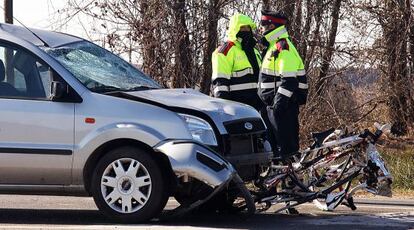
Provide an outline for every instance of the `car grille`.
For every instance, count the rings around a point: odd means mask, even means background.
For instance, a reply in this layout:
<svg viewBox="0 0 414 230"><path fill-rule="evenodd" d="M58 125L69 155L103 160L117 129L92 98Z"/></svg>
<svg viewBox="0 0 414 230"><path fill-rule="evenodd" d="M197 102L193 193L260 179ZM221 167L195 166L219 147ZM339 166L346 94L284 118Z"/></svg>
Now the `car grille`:
<svg viewBox="0 0 414 230"><path fill-rule="evenodd" d="M225 158L230 161L244 180L251 180L255 179L259 171L258 165L260 165L269 161L271 157L267 149L267 153L264 145L266 129L262 119L244 119L223 123L228 133L228 135L223 136L223 148L221 152L223 153Z"/></svg>
<svg viewBox="0 0 414 230"><path fill-rule="evenodd" d="M245 119L226 122L225 121L224 125L229 135L243 135L247 133L261 133L265 132L266 129L264 124L262 120L260 119L254 118L256 119Z"/></svg>

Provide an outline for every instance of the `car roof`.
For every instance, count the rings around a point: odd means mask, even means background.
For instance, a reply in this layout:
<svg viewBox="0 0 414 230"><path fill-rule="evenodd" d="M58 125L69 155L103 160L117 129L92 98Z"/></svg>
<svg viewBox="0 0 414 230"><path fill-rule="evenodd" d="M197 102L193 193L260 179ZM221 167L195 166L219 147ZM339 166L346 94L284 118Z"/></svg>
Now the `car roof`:
<svg viewBox="0 0 414 230"><path fill-rule="evenodd" d="M7 33L12 36L18 39L22 39L34 45L39 46L58 47L67 44L84 40L84 39L71 35L63 33L44 30L27 28L10 24L0 23L0 33Z"/></svg>

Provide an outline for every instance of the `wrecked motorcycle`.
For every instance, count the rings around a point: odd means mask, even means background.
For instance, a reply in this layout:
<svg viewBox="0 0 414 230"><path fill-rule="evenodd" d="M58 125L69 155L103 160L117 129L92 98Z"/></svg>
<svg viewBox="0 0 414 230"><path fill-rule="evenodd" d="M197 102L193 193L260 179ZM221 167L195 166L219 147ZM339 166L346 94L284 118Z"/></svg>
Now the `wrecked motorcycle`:
<svg viewBox="0 0 414 230"><path fill-rule="evenodd" d="M324 132L311 134L315 142L309 148L301 152L300 156L286 162L282 165L273 165L262 179L258 191L252 191L255 197L255 201L261 206L261 211L266 210L275 204L284 204L276 212L287 210L304 203L312 202L319 208L323 210L333 210L342 203L353 210L357 209L353 201L353 196L359 189L376 195L391 196L392 177L375 145L383 132L389 129L388 125L375 124L377 130L373 133L367 129L359 134L350 134L345 131L331 129ZM358 184L352 183L358 179Z"/></svg>

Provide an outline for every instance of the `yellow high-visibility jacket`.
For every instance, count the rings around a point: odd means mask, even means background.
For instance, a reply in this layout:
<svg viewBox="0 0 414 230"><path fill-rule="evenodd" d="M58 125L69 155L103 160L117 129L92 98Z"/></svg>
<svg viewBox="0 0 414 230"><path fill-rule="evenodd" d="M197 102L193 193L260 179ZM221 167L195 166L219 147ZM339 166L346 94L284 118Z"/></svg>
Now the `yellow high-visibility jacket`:
<svg viewBox="0 0 414 230"><path fill-rule="evenodd" d="M284 108L287 106L292 97L300 105L306 103L308 88L306 73L303 62L295 47L290 40L285 26L281 26L264 36L269 43L269 47L264 57L259 78L258 93L262 100L266 105Z"/></svg>
<svg viewBox="0 0 414 230"><path fill-rule="evenodd" d="M258 73L255 74L246 54L242 48L240 40L236 36L239 31L241 26L248 25L253 30L257 27L251 18L245 15L240 14L236 14L231 17L227 36L229 40L215 50L215 51L212 55L212 86L213 94L215 97L232 100L251 105L255 108L260 100L257 94ZM259 67L260 69L261 59L258 49L254 49Z"/></svg>

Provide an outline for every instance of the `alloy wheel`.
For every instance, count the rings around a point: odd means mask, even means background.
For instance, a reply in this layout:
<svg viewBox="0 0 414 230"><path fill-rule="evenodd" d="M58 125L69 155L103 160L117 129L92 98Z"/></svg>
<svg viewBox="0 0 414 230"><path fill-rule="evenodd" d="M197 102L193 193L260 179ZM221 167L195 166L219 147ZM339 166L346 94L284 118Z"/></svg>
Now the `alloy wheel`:
<svg viewBox="0 0 414 230"><path fill-rule="evenodd" d="M151 177L146 167L140 162L131 158L122 158L112 162L112 163L107 166L102 175L101 180L101 189L102 195L107 205L117 212L122 214L129 213L133 213L141 209L148 201L151 195L152 185Z"/></svg>

